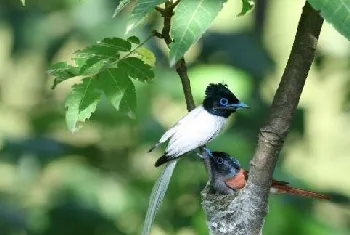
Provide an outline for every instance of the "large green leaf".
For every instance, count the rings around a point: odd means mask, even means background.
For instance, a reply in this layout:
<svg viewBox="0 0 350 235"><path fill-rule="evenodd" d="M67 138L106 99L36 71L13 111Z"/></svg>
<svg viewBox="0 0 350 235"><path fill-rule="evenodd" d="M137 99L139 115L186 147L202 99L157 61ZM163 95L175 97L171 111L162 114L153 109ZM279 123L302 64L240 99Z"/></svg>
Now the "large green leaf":
<svg viewBox="0 0 350 235"><path fill-rule="evenodd" d="M155 9L155 7L167 1L168 0L138 0L131 14L129 22L127 27L126 32L127 33L129 32L140 24L147 15Z"/></svg>
<svg viewBox="0 0 350 235"><path fill-rule="evenodd" d="M91 77L83 79L82 83L76 84L72 87L72 91L68 96L65 103L66 111L66 120L68 128L73 132L79 130L82 126L81 122L85 122L85 120L90 118L91 114L96 110L96 107L100 99L102 93L96 78Z"/></svg>
<svg viewBox="0 0 350 235"><path fill-rule="evenodd" d="M350 0L308 0L309 3L317 10L319 10L322 16L326 21L330 23L343 35L348 39L350 40Z"/></svg>
<svg viewBox="0 0 350 235"><path fill-rule="evenodd" d="M152 67L147 64L144 63L141 59L134 57L130 57L120 60L118 63L118 67L122 68L126 71L127 71L129 77L142 82L148 82L154 77L154 73L152 69Z"/></svg>
<svg viewBox="0 0 350 235"><path fill-rule="evenodd" d="M214 20L218 13L222 9L223 3L227 0L181 0L175 11L175 15L172 24L171 34L174 41L170 46L169 58L171 67L175 64L195 42L197 42L202 35L208 28Z"/></svg>
<svg viewBox="0 0 350 235"><path fill-rule="evenodd" d="M116 8L114 13L113 16L114 17L116 17L117 13L118 15L120 11L123 10L124 7L130 3L130 0L117 0L117 8Z"/></svg>
<svg viewBox="0 0 350 235"><path fill-rule="evenodd" d="M109 100L114 107L118 110L126 112L130 115L134 116L136 108L136 95L135 88L128 75L128 71L124 69L120 68L110 68L112 69L107 69L102 72L98 75L98 79L101 87Z"/></svg>

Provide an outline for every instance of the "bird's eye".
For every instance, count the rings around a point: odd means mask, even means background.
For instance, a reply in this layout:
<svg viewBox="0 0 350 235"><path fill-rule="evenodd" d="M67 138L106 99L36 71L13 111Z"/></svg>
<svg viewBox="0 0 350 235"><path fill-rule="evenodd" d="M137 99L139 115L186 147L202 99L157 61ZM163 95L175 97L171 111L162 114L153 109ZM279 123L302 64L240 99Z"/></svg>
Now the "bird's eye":
<svg viewBox="0 0 350 235"><path fill-rule="evenodd" d="M217 162L218 164L222 164L224 162L223 158L219 157L218 159L217 157Z"/></svg>
<svg viewBox="0 0 350 235"><path fill-rule="evenodd" d="M239 162L236 158L236 160L232 162L233 167L237 170L240 170L241 167Z"/></svg>
<svg viewBox="0 0 350 235"><path fill-rule="evenodd" d="M221 98L219 102L220 102L221 105L226 106L228 103L228 99L226 98Z"/></svg>

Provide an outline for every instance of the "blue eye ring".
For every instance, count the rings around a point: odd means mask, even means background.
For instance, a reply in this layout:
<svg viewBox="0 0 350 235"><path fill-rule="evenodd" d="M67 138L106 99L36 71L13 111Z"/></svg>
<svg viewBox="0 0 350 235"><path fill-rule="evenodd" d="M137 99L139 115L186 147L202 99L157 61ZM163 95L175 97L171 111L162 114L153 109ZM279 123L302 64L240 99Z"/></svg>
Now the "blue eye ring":
<svg viewBox="0 0 350 235"><path fill-rule="evenodd" d="M219 101L221 105L226 106L228 103L228 99L226 98L221 98Z"/></svg>
<svg viewBox="0 0 350 235"><path fill-rule="evenodd" d="M218 157L220 158L217 158L217 163L219 164L223 164L224 161L222 157Z"/></svg>

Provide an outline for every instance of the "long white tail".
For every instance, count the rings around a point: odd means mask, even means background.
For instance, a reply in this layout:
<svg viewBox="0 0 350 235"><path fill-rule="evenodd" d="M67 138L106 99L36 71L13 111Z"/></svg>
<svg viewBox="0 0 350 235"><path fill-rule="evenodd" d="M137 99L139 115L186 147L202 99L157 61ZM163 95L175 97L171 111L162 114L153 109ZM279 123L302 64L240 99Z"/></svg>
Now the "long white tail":
<svg viewBox="0 0 350 235"><path fill-rule="evenodd" d="M149 201L149 205L145 219L144 224L142 235L149 235L150 233L152 224L158 210L164 197L165 193L166 192L172 175L177 162L177 160L173 160L168 163L161 174L159 178L156 182L152 190L152 192Z"/></svg>

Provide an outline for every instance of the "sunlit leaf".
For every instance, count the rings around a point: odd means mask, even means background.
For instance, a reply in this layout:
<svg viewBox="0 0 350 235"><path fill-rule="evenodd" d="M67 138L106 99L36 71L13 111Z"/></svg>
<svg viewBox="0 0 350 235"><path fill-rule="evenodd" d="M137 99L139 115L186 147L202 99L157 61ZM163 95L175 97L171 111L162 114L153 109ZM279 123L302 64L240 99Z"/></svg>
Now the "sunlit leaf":
<svg viewBox="0 0 350 235"><path fill-rule="evenodd" d="M167 1L168 0L138 0L131 14L129 22L127 28L126 33L130 32L133 29L139 25L144 19L147 15L155 9L155 7Z"/></svg>
<svg viewBox="0 0 350 235"><path fill-rule="evenodd" d="M25 6L25 0L21 0L22 5Z"/></svg>
<svg viewBox="0 0 350 235"><path fill-rule="evenodd" d="M255 3L254 0L242 0L242 8L241 12L236 16L242 16L246 14L251 11L254 7Z"/></svg>
<svg viewBox="0 0 350 235"><path fill-rule="evenodd" d="M85 122L85 120L90 118L91 114L96 110L96 107L100 99L102 93L96 78L90 77L87 78L83 79L82 83L76 84L72 87L72 91L68 96L65 103L66 111L66 120L68 128L73 132L74 132L81 128L82 126L81 122Z"/></svg>
<svg viewBox="0 0 350 235"><path fill-rule="evenodd" d="M315 9L320 11L320 13L325 20L333 25L337 30L340 33L350 40L350 0L308 0L308 1Z"/></svg>
<svg viewBox="0 0 350 235"><path fill-rule="evenodd" d="M153 67L155 66L156 58L153 52L148 49L144 47L139 47L141 48L136 49L134 53L136 54L136 57L140 58L143 62Z"/></svg>
<svg viewBox="0 0 350 235"><path fill-rule="evenodd" d="M120 11L123 10L124 7L130 3L130 0L117 0L117 8L116 8L114 13L112 17L116 17L117 13L118 15Z"/></svg>
<svg viewBox="0 0 350 235"><path fill-rule="evenodd" d="M171 34L174 41L170 46L169 58L171 67L175 64L195 42L197 42L202 35L208 28L214 20L218 13L222 9L223 3L227 0L181 0L175 11L175 15L172 23Z"/></svg>

